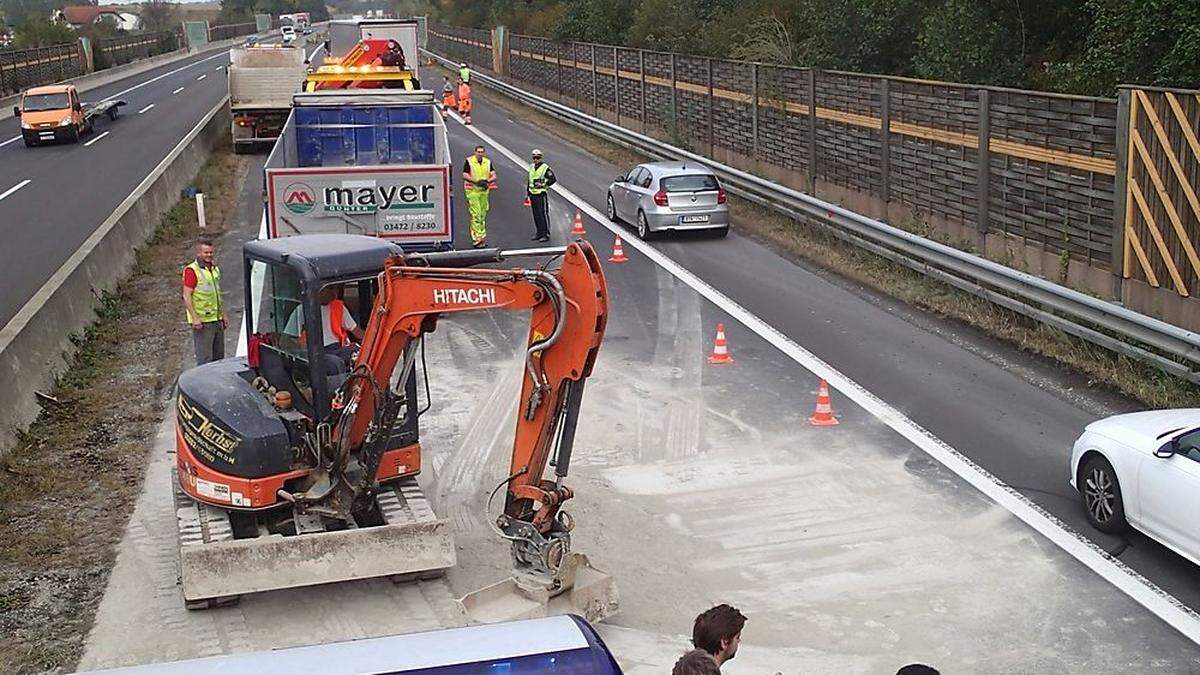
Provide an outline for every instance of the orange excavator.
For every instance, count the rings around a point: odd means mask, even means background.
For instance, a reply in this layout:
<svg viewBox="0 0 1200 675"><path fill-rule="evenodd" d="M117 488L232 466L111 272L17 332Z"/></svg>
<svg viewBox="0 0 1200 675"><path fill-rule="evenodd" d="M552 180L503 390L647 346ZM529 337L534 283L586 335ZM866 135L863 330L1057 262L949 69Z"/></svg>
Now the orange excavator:
<svg viewBox="0 0 1200 675"><path fill-rule="evenodd" d="M586 242L526 251L475 250L410 255L383 239L354 235L307 235L249 242L244 246L248 354L202 365L183 372L178 382L176 464L184 599L193 608L226 604L244 593L378 576L428 577L456 564L447 522L434 516L415 479L423 466L420 441L417 361L428 383L423 341L443 316L480 311L528 311L530 315L515 436L506 478L492 494L505 493L503 510L493 519L495 532L512 543L513 577L464 600L469 612L483 620L540 614L552 603L593 620L616 611L613 580L591 567L585 556L571 551L572 520L561 508L574 494L566 484L585 381L591 375L607 322L607 289L598 257ZM531 268L496 267L504 261L535 256L548 262Z"/></svg>

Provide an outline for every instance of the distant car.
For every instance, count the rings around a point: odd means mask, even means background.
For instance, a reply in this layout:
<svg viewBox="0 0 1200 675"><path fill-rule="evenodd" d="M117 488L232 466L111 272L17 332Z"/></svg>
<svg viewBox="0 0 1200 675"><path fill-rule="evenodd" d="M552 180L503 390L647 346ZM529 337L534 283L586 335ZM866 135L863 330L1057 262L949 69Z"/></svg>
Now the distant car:
<svg viewBox="0 0 1200 675"><path fill-rule="evenodd" d="M1074 445L1071 463L1071 483L1079 493L1088 521L1099 530L1113 534L1132 526L1195 563L1200 564L1200 409L1171 409L1116 415L1089 424Z"/></svg>
<svg viewBox="0 0 1200 675"><path fill-rule="evenodd" d="M281 26L281 33L284 44L291 44L297 38L296 29L290 25Z"/></svg>
<svg viewBox="0 0 1200 675"><path fill-rule="evenodd" d="M729 228L729 212L726 193L711 170L701 165L677 161L639 164L627 174L619 177L609 186L607 198L607 214L610 220L632 223L640 239L650 239L657 233L665 231L710 230L719 237L727 236Z"/></svg>

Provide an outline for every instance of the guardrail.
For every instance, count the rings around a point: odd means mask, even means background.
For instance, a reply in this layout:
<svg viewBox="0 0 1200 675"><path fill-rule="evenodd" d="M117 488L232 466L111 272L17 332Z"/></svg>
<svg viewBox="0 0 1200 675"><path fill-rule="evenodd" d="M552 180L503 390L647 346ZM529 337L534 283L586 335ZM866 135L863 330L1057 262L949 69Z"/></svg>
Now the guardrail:
<svg viewBox="0 0 1200 675"><path fill-rule="evenodd" d="M1200 335L1117 305L922 237L647 136L526 91L494 77L473 70L472 80L545 113L624 147L658 159L685 159L707 166L717 174L729 190L749 200L786 215L815 222L842 239L933 278L1105 348L1154 365L1175 376L1200 384ZM457 63L426 50L422 51L446 67L457 68Z"/></svg>

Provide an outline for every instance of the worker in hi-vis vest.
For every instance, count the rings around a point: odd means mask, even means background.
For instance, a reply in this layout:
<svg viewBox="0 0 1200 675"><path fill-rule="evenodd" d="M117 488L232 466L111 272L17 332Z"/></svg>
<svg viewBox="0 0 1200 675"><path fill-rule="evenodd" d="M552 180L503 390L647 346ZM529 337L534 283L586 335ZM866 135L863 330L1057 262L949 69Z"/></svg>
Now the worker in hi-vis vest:
<svg viewBox="0 0 1200 675"><path fill-rule="evenodd" d="M455 94L455 88L447 76L443 76L443 81L441 107L441 113L443 118L447 117L448 111L455 110L457 106Z"/></svg>
<svg viewBox="0 0 1200 675"><path fill-rule="evenodd" d="M465 83L470 84L470 75L471 71L467 64L464 62L460 63L459 70L459 78Z"/></svg>
<svg viewBox="0 0 1200 675"><path fill-rule="evenodd" d="M472 107L471 88L466 82L460 80L458 87L458 112L463 118L464 124L471 125L471 113Z"/></svg>
<svg viewBox="0 0 1200 675"><path fill-rule="evenodd" d="M184 267L182 274L182 294L187 320L192 330L193 343L196 363L199 365L224 358L224 332L227 322L220 287L221 271L214 261L215 247L209 239L198 242L196 259Z"/></svg>
<svg viewBox="0 0 1200 675"><path fill-rule="evenodd" d="M556 183L556 178L549 166L543 162L543 156L541 150L533 149L531 153L532 162L528 171L527 184L527 191L530 201L530 205L535 227L534 241L546 242L550 240L548 209L548 190Z"/></svg>
<svg viewBox="0 0 1200 675"><path fill-rule="evenodd" d="M479 248L486 245L487 228L486 219L489 207L489 191L497 188L496 175L482 145L477 145L474 149L474 153L465 160L462 170L466 196L470 213L470 235L474 247Z"/></svg>

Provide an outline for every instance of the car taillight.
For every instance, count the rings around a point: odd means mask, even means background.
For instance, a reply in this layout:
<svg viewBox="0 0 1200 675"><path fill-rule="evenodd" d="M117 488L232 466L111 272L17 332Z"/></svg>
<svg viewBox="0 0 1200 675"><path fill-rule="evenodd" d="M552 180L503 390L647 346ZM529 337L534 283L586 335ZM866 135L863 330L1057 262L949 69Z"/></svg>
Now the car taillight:
<svg viewBox="0 0 1200 675"><path fill-rule="evenodd" d="M653 195L654 203L658 206L668 206L668 197L666 192L660 190Z"/></svg>
<svg viewBox="0 0 1200 675"><path fill-rule="evenodd" d="M718 193L717 200L718 204L725 204L727 201L727 195L723 188L719 188Z"/></svg>

